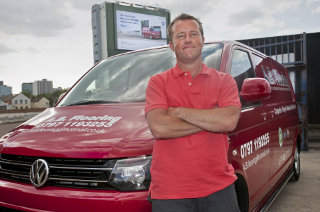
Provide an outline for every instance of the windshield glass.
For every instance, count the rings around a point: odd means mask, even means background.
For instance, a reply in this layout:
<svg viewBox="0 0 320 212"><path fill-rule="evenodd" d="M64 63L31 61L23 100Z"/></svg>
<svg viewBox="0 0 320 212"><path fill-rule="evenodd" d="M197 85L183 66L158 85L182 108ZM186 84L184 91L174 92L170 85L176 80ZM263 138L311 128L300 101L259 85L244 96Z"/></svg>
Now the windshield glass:
<svg viewBox="0 0 320 212"><path fill-rule="evenodd" d="M174 52L169 49L171 48L160 48L151 50L131 53L110 58L99 64L85 75L59 104L58 106L92 104L96 104L120 102L136 102L145 100L145 91L149 80L151 76L171 68L174 67L176 62ZM208 44L203 47L202 58L203 60L208 66L219 70L223 43L216 43L214 44Z"/></svg>

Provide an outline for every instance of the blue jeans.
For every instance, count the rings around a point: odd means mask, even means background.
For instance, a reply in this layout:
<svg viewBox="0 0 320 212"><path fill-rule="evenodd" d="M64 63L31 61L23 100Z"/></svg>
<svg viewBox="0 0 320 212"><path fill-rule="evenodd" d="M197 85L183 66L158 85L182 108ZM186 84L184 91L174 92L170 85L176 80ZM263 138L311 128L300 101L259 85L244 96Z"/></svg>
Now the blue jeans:
<svg viewBox="0 0 320 212"><path fill-rule="evenodd" d="M224 189L205 197L200 198L184 199L151 199L152 205L152 212L240 212L237 201L237 198L234 186L233 184Z"/></svg>

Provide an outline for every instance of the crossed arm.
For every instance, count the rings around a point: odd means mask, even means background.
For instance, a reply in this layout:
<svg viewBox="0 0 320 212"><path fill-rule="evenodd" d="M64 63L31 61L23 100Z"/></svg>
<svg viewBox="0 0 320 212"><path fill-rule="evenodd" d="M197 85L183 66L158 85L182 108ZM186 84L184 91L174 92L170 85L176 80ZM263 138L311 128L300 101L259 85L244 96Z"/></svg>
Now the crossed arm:
<svg viewBox="0 0 320 212"><path fill-rule="evenodd" d="M214 132L225 132L234 130L237 124L238 120L240 116L240 110L235 106L226 106L228 107L209 109L197 109L178 107L174 108L172 107L167 110L163 109L156 109L149 111L146 117L149 127L152 133L155 137L161 139L181 137L193 134L204 130Z"/></svg>

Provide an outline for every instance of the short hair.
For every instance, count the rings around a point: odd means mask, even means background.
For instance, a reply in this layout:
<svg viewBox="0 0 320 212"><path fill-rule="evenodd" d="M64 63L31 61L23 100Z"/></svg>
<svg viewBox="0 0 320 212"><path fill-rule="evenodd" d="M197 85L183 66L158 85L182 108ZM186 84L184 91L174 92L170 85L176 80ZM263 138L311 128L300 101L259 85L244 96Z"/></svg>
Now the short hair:
<svg viewBox="0 0 320 212"><path fill-rule="evenodd" d="M172 30L174 23L180 20L193 20L197 22L199 26L200 32L202 37L204 37L204 34L202 24L198 18L196 18L193 16L183 13L182 14L176 17L169 25L167 31L167 35L169 39L169 41L172 41L172 35L173 31Z"/></svg>

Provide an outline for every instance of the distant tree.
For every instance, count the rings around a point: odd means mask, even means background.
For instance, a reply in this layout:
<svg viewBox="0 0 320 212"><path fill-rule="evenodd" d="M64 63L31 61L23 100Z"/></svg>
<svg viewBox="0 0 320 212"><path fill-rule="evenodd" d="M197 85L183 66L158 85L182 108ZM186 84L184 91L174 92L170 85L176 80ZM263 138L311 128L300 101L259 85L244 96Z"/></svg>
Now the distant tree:
<svg viewBox="0 0 320 212"><path fill-rule="evenodd" d="M33 99L34 95L27 91L22 91L21 93L25 95L26 96L31 99L32 97Z"/></svg>
<svg viewBox="0 0 320 212"><path fill-rule="evenodd" d="M61 89L63 90L59 90L52 93L44 94L40 94L35 97L40 98L44 97L49 100L49 103L50 107L53 107L57 102L60 95L68 90L69 89Z"/></svg>
<svg viewBox="0 0 320 212"><path fill-rule="evenodd" d="M69 89L70 88L65 88L67 89L64 89L56 91L53 93L52 94L53 105L55 105L57 103L58 99L60 96L62 94L68 91Z"/></svg>

